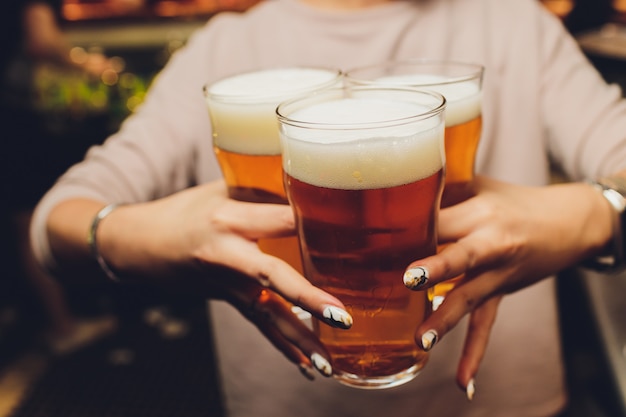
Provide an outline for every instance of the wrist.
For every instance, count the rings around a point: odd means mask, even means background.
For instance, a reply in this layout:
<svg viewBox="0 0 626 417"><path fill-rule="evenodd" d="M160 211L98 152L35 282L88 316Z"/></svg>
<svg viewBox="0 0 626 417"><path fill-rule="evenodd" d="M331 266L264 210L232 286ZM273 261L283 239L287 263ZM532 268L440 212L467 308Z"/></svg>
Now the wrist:
<svg viewBox="0 0 626 417"><path fill-rule="evenodd" d="M106 271L106 267L121 281L138 280L145 278L156 279L170 276L179 270L176 248L176 240L167 235L163 235L163 224L154 220L154 210L150 210L151 204L134 204L130 205L117 205L99 222L96 233L96 242L101 260L95 258L109 278L113 279ZM105 268L100 261L105 261Z"/></svg>
<svg viewBox="0 0 626 417"><path fill-rule="evenodd" d="M109 204L98 211L94 217L91 223L88 235L87 240L92 256L96 261L100 267L100 268L109 279L115 282L120 282L121 280L109 262L105 258L102 251L101 238L101 228L102 224L119 206L119 204Z"/></svg>
<svg viewBox="0 0 626 417"><path fill-rule="evenodd" d="M604 199L610 207L611 225L611 239L605 251L597 256L586 261L582 264L587 268L603 272L616 272L626 268L626 257L624 251L626 244L626 179L618 177L606 177L598 180L589 182L593 187Z"/></svg>

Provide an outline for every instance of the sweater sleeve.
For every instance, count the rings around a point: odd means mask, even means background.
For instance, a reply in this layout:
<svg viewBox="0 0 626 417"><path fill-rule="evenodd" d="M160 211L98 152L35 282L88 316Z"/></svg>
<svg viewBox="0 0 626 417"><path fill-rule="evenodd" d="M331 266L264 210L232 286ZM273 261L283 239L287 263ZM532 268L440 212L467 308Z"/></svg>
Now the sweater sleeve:
<svg viewBox="0 0 626 417"><path fill-rule="evenodd" d="M615 172L626 167L626 103L618 86L606 84L597 70L590 63L573 38L566 33L554 16L540 10L539 17L540 32L537 37L539 48L540 110L543 114L548 135L548 147L553 160L574 180L594 178Z"/></svg>
<svg viewBox="0 0 626 417"><path fill-rule="evenodd" d="M210 121L201 89L210 76L210 60L206 50L211 38L210 25L206 25L192 36L185 47L174 54L166 66L157 76L140 108L123 123L118 132L107 139L102 145L90 148L83 161L71 167L44 196L36 207L31 227L31 240L36 258L46 269L53 269L55 264L48 242L46 230L46 220L51 210L62 201L73 198L90 198L107 203L133 203L151 200L165 196L187 187L219 176L219 169L211 151Z"/></svg>

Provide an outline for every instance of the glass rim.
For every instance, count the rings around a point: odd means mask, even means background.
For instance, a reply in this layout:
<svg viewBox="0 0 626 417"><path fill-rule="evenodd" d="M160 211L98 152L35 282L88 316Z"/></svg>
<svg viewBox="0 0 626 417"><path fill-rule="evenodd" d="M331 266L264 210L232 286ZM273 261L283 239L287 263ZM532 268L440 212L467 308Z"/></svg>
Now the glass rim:
<svg viewBox="0 0 626 417"><path fill-rule="evenodd" d="M360 85L358 86L345 86L334 88L328 88L324 90L319 90L292 98L281 103L276 107L275 112L278 119L279 123L294 127L327 130L354 130L378 128L383 128L416 122L427 119L442 113L445 110L447 101L443 95L438 92L405 86ZM429 96L437 100L438 104L433 108L414 115L373 122L351 123L331 123L313 122L294 119L284 113L284 108L311 100L316 103L315 99L320 97L323 94L339 94L338 98L351 97L347 94L355 90L362 91L393 91L401 93L417 93L424 96Z"/></svg>
<svg viewBox="0 0 626 417"><path fill-rule="evenodd" d="M418 66L438 66L442 68L450 67L451 68L467 68L469 72L465 74L456 76L443 76L445 79L432 82L414 83L406 83L414 87L426 87L460 83L474 80L478 80L481 84L484 76L485 69L484 65L468 61L425 59L409 59L405 60L393 60L385 61L380 63L351 68L351 69L344 71L344 77L349 83L350 81L364 85L382 84L374 79L363 78L353 75L354 73L372 71L370 70L392 68L395 66L403 67ZM440 74L423 72L417 74L430 75L442 75ZM409 73L398 75L411 75Z"/></svg>
<svg viewBox="0 0 626 417"><path fill-rule="evenodd" d="M344 72L338 68L332 67L295 65L291 66L282 66L259 68L230 74L204 84L202 88L203 94L206 100L211 100L229 104L249 104L272 103L276 101L285 99L320 89L329 88L343 79ZM291 91L270 94L258 93L227 94L213 93L210 91L212 86L226 80L240 76L251 75L255 73L260 73L273 71L277 72L287 70L310 70L323 71L334 74L333 77L318 83L314 83L304 86L296 88Z"/></svg>

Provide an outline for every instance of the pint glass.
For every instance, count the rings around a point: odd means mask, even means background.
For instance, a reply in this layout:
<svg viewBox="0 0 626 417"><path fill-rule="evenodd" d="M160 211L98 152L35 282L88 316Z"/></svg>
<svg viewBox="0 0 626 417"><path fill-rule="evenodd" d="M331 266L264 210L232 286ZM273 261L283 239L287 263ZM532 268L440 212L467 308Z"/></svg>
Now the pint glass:
<svg viewBox="0 0 626 417"><path fill-rule="evenodd" d="M335 329L314 320L314 329L330 353L336 379L347 385L364 388L384 388L402 384L414 378L426 363L428 354L419 348L414 339L415 328L431 313L431 304L425 291L408 291L401 278L407 265L412 261L435 253L437 245L436 224L443 185L445 156L443 147L445 99L439 94L411 89L357 87L322 91L281 104L277 109L283 147L283 165L287 195L295 214L302 255L305 276L315 285L338 297L355 320L350 330Z"/></svg>
<svg viewBox="0 0 626 417"><path fill-rule="evenodd" d="M482 83L484 67L476 64L446 61L409 60L383 63L379 65L357 68L346 73L346 82L358 85L382 84L387 85L401 85L436 91L446 97L446 127L445 132L446 174L445 185L442 198L442 207L449 207L472 196L471 185L475 172L474 165L482 128ZM436 285L434 289L434 304L435 308L442 302L444 297L454 286L459 277Z"/></svg>
<svg viewBox="0 0 626 417"><path fill-rule="evenodd" d="M282 179L281 150L275 111L278 104L286 99L308 92L337 85L341 82L342 75L339 70L320 68L287 67L268 69L244 73L225 78L204 87L204 93L212 125L213 144L215 153L227 185L229 196L234 199L251 202L287 204ZM260 249L286 261L302 273L297 237L286 238L262 239L258 242Z"/></svg>

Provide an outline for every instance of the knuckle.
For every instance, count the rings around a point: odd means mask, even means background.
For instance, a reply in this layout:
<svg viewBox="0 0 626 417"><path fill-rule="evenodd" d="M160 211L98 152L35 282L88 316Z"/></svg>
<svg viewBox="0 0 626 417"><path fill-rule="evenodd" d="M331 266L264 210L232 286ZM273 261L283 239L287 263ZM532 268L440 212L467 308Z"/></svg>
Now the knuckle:
<svg viewBox="0 0 626 417"><path fill-rule="evenodd" d="M494 203L493 201L484 199L477 199L473 201L472 215L476 217L481 223L487 221L491 221L495 218L499 217L502 212Z"/></svg>
<svg viewBox="0 0 626 417"><path fill-rule="evenodd" d="M475 267L477 263L478 255L477 249L464 240L461 240L457 242L459 253L459 258L463 260L467 270L471 269Z"/></svg>
<svg viewBox="0 0 626 417"><path fill-rule="evenodd" d="M481 300L471 292L468 290L466 285L461 285L454 289L447 297L451 299L450 301L459 307L464 315L474 310Z"/></svg>
<svg viewBox="0 0 626 417"><path fill-rule="evenodd" d="M256 273L256 278L263 286L268 287L273 287L275 281L274 277L279 273L280 268L279 264L280 260L269 255L263 257L262 265L259 265L259 268Z"/></svg>
<svg viewBox="0 0 626 417"><path fill-rule="evenodd" d="M280 211L277 217L281 226L285 229L295 229L295 219L293 214L291 208L287 207L280 207Z"/></svg>
<svg viewBox="0 0 626 417"><path fill-rule="evenodd" d="M518 235L517 237L513 235L508 235L506 239L503 239L503 243L502 247L503 255L511 259L515 258L521 253L522 253L527 246L527 242Z"/></svg>
<svg viewBox="0 0 626 417"><path fill-rule="evenodd" d="M454 267L452 263L448 258L444 257L439 257L434 265L441 273L442 278L443 277L449 277L454 274L453 273Z"/></svg>
<svg viewBox="0 0 626 417"><path fill-rule="evenodd" d="M210 230L219 231L224 231L230 229L230 224L228 210L223 210L219 208L210 213L207 220L209 225Z"/></svg>

